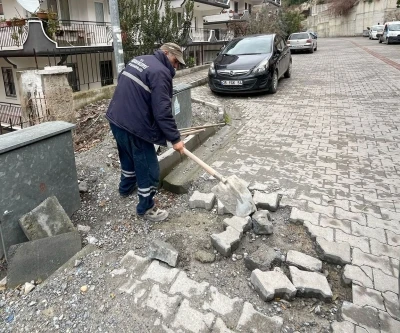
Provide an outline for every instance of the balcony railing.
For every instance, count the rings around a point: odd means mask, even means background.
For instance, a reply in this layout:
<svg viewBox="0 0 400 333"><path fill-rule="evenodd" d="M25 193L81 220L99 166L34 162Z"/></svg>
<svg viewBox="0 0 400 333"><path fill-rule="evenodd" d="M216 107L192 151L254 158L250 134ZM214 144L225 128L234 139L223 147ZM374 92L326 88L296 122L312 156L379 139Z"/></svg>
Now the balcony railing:
<svg viewBox="0 0 400 333"><path fill-rule="evenodd" d="M63 20L59 20L54 34L50 35L49 30L46 24L44 24L46 34L57 43L59 47L84 46L112 46L112 31L111 24L107 22L79 21L69 20L70 21Z"/></svg>
<svg viewBox="0 0 400 333"><path fill-rule="evenodd" d="M9 50L22 49L28 35L28 29L27 25L19 26L12 26L2 25L0 28L0 50Z"/></svg>
<svg viewBox="0 0 400 333"><path fill-rule="evenodd" d="M231 40L233 37L233 33L229 31L231 30L225 29L199 29L191 28L189 32L189 35L193 43L194 42L205 42L226 41Z"/></svg>

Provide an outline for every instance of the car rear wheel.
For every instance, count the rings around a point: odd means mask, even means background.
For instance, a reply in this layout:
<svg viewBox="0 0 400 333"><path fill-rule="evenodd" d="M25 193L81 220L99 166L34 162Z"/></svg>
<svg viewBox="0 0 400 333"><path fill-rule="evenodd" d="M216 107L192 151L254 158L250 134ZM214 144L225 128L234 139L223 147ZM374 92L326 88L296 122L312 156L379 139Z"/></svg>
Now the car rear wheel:
<svg viewBox="0 0 400 333"><path fill-rule="evenodd" d="M289 78L291 77L292 65L292 61L290 61L289 65L286 72L285 71L284 76L285 78Z"/></svg>
<svg viewBox="0 0 400 333"><path fill-rule="evenodd" d="M271 94L275 94L277 92L278 82L278 74L276 70L275 70L272 77L270 86L269 91Z"/></svg>
<svg viewBox="0 0 400 333"><path fill-rule="evenodd" d="M310 53L314 53L314 48L312 47L309 51Z"/></svg>
<svg viewBox="0 0 400 333"><path fill-rule="evenodd" d="M379 39L379 43L382 43L382 41L380 37Z"/></svg>
<svg viewBox="0 0 400 333"><path fill-rule="evenodd" d="M317 45L316 43L314 50L315 51L317 51Z"/></svg>
<svg viewBox="0 0 400 333"><path fill-rule="evenodd" d="M386 38L386 42L388 46L390 43L389 38Z"/></svg>

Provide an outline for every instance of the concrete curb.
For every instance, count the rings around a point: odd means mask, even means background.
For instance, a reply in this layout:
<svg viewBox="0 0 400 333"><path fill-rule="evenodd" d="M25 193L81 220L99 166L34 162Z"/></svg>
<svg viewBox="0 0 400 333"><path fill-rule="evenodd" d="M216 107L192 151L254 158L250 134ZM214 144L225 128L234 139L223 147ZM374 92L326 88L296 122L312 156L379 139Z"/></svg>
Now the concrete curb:
<svg viewBox="0 0 400 333"><path fill-rule="evenodd" d="M195 66L195 67L184 69L176 72L174 78L178 78L195 72L200 71L209 67L211 65L207 64L205 65Z"/></svg>
<svg viewBox="0 0 400 333"><path fill-rule="evenodd" d="M209 107L213 109L218 111L222 110L223 112L223 107L220 105L215 103L207 102L193 97L191 98L192 102L198 103Z"/></svg>
<svg viewBox="0 0 400 333"><path fill-rule="evenodd" d="M160 169L160 181L164 180L165 177L181 162L186 159L186 156L182 156L177 152L171 148L165 152L161 155L158 158ZM184 141L186 148L190 151L194 150L205 142L209 137L213 135L217 132L217 128L206 128L204 133L203 131L197 135L192 135L187 137Z"/></svg>

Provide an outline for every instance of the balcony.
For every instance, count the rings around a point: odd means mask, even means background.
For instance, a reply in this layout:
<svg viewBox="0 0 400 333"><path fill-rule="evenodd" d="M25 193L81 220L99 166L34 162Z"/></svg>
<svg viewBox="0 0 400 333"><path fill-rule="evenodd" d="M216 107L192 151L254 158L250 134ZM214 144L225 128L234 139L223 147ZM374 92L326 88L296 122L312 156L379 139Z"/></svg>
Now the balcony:
<svg viewBox="0 0 400 333"><path fill-rule="evenodd" d="M45 55L51 52L63 53L63 49L73 50L75 48L85 49L96 48L108 49L112 48L112 31L111 24L107 22L77 21L69 20L70 21L58 20L55 26L50 27L45 20L32 19L20 26L8 26L4 24L0 26L0 56L22 56Z"/></svg>
<svg viewBox="0 0 400 333"><path fill-rule="evenodd" d="M196 4L195 6L195 10L202 11L219 10L222 8L228 9L230 6L230 0L194 0Z"/></svg>
<svg viewBox="0 0 400 333"><path fill-rule="evenodd" d="M224 41L228 41L232 39L233 38L233 34L230 30L226 29L199 29L191 28L189 32L189 37L191 41L191 43L200 43Z"/></svg>
<svg viewBox="0 0 400 333"><path fill-rule="evenodd" d="M232 10L230 10L225 12L224 11L220 14L216 15L203 16L205 17L203 19L205 24L229 23L235 21L242 21L247 20L250 16L250 15L247 9L239 13L236 13Z"/></svg>

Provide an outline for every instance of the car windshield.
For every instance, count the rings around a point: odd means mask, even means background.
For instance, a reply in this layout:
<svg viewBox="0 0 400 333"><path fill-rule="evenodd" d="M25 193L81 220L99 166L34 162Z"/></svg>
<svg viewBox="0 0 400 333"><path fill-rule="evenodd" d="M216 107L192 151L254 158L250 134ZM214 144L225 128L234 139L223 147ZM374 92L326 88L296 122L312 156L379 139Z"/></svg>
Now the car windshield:
<svg viewBox="0 0 400 333"><path fill-rule="evenodd" d="M390 31L400 31L400 24L390 24L388 27Z"/></svg>
<svg viewBox="0 0 400 333"><path fill-rule="evenodd" d="M296 33L292 34L289 38L290 40L303 39L308 39L309 37L308 33Z"/></svg>
<svg viewBox="0 0 400 333"><path fill-rule="evenodd" d="M270 53L272 48L272 36L261 36L257 37L249 37L237 40L231 42L221 54L234 55L240 55L259 54L263 54Z"/></svg>

